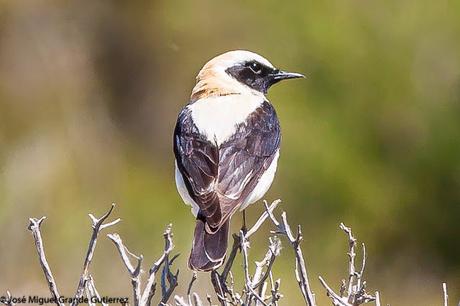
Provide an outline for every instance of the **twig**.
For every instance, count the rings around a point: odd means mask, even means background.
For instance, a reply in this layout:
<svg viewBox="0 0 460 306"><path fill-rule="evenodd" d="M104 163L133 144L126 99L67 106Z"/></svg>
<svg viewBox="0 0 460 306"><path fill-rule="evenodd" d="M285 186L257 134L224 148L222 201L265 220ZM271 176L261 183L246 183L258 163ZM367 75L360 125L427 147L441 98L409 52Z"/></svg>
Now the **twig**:
<svg viewBox="0 0 460 306"><path fill-rule="evenodd" d="M251 284L252 284L249 274L248 261L248 252L249 242L246 238L244 232L241 230L240 232L241 246L243 257L243 266L245 278L245 288L250 292L249 297L249 302L251 299L251 295L255 297L262 305L267 306L267 305L263 299L263 298L258 295L253 288Z"/></svg>
<svg viewBox="0 0 460 306"><path fill-rule="evenodd" d="M236 257L237 253L240 249L240 238L238 235L234 234L232 235L233 239L233 242L232 249L226 263L224 267L224 269L220 277L220 282L223 286L227 286L226 285L228 275L231 270L234 261Z"/></svg>
<svg viewBox="0 0 460 306"><path fill-rule="evenodd" d="M6 297L2 297L0 300L0 303L8 306L15 306L15 304L12 300L12 296L10 292L8 290L6 291L7 295Z"/></svg>
<svg viewBox="0 0 460 306"><path fill-rule="evenodd" d="M199 296L194 292L192 292L192 288L194 283L197 279L197 274L194 270L192 276L192 277L190 282L188 286L187 293L188 302L185 301L184 298L177 295L176 294L174 298L176 305L181 306L203 306L202 302Z"/></svg>
<svg viewBox="0 0 460 306"><path fill-rule="evenodd" d="M380 301L377 297L377 293L375 297L366 292L366 283L362 278L364 273L366 262L366 252L365 245L362 243L363 256L361 269L357 272L355 261L356 254L355 250L356 246L356 239L353 235L351 229L340 222L340 229L343 230L346 235L347 233L349 248L347 253L348 257L348 281L343 280L339 290L340 294L336 294L320 275L319 279L321 283L326 290L327 294L331 299L333 305L340 306L356 306L374 301L376 301L376 305L380 305Z"/></svg>
<svg viewBox="0 0 460 306"><path fill-rule="evenodd" d="M143 258L143 255L138 256L129 251L127 247L123 243L122 239L117 233L113 233L106 236L114 243L127 270L130 275L133 289L133 295L134 305L139 305L141 298L141 276L140 278L141 270L141 266ZM137 260L136 267L131 263L130 256Z"/></svg>
<svg viewBox="0 0 460 306"><path fill-rule="evenodd" d="M366 248L364 243L361 244L362 250L362 261L361 268L359 273L357 273L357 287L360 288L361 288L363 284L363 280L362 279L363 277L366 264L366 260L367 256L366 252Z"/></svg>
<svg viewBox="0 0 460 306"><path fill-rule="evenodd" d="M381 306L380 295L379 291L376 291L375 294L375 302L376 306Z"/></svg>
<svg viewBox="0 0 460 306"><path fill-rule="evenodd" d="M221 305L251 305L254 300L257 305L267 305L264 298L267 287L266 282L267 278L271 275L271 270L273 266L276 256L278 256L282 245L276 236L269 238L270 243L269 248L263 260L256 263L256 269L253 277L250 276L248 259L249 237L255 233L270 216L281 201L276 199L269 207L265 201L266 210L247 232L243 227L239 235L233 234L233 245L231 251L221 274L216 271L211 272L211 280L217 297ZM241 294L234 291L231 270L237 254L241 250L243 254L243 267L245 278L245 288ZM272 299L275 306L280 297L278 284ZM228 283L228 275L231 279L231 284ZM274 287L276 285L272 284L272 292Z"/></svg>
<svg viewBox="0 0 460 306"><path fill-rule="evenodd" d="M190 306L194 305L192 303L192 288L194 283L197 279L197 272L193 271L192 277L187 290L188 301Z"/></svg>
<svg viewBox="0 0 460 306"><path fill-rule="evenodd" d="M100 300L102 306L108 306L108 304L101 301L102 300L101 299L100 295L95 286L94 281L94 280L91 275L89 275L87 280L85 286L87 293L88 302L91 304L96 305L91 299L94 297L96 297L99 302Z"/></svg>
<svg viewBox="0 0 460 306"><path fill-rule="evenodd" d="M306 265L300 245L303 238L300 226L299 225L297 231L297 235L295 238L287 221L287 217L286 212L282 212L282 224L274 217L273 213L268 206L267 203L264 203L266 211L274 225L275 225L277 229L276 233L285 234L294 250L296 258L296 265L295 272L298 284L300 288L305 301L310 306L316 306L315 298L310 286Z"/></svg>
<svg viewBox="0 0 460 306"><path fill-rule="evenodd" d="M183 297L177 296L177 294L174 298L174 300L176 304L176 306L194 306L191 304L186 302Z"/></svg>
<svg viewBox="0 0 460 306"><path fill-rule="evenodd" d="M175 295L175 299L176 305L181 306L203 306L203 303L201 299L197 293L193 293L192 296L192 300L188 304L184 299L184 298L177 295Z"/></svg>
<svg viewBox="0 0 460 306"><path fill-rule="evenodd" d="M166 305L167 302L175 289L178 285L178 280L177 282L179 271L178 269L175 275L170 271L170 267L175 259L176 259L178 255L174 256L171 260L169 260L169 256L166 256L165 261L163 267L161 282L162 292L162 297L160 302L159 305ZM169 288L167 284L167 283L169 283Z"/></svg>
<svg viewBox="0 0 460 306"><path fill-rule="evenodd" d="M349 245L349 251L347 254L349 258L349 266L348 268L349 272L347 290L347 295L348 297L352 296L353 285L354 281L353 280L356 276L355 266L355 262L356 252L355 253L356 240L353 236L350 228L346 227L343 223L340 223L340 229L341 229L348 235Z"/></svg>
<svg viewBox="0 0 460 306"><path fill-rule="evenodd" d="M211 282L214 288L214 290L219 301L222 306L226 306L227 302L225 298L225 294L224 287L221 276L220 276L216 270L213 270L210 275L211 279Z"/></svg>
<svg viewBox="0 0 460 306"><path fill-rule="evenodd" d="M165 242L163 254L161 256L152 266L149 271L149 275L147 281L146 287L145 287L141 297L141 305L151 305L151 300L155 293L155 278L156 274L172 250L173 250L174 246L172 239L172 224L169 224L166 229L163 235Z"/></svg>
<svg viewBox="0 0 460 306"><path fill-rule="evenodd" d="M448 306L448 299L447 284L445 283L442 284L443 292L443 296L444 306Z"/></svg>
<svg viewBox="0 0 460 306"><path fill-rule="evenodd" d="M264 199L264 204L266 208L266 210L259 218L253 226L253 227L246 232L245 236L247 239L256 232L269 216L274 210L281 202L280 198L279 200L275 200L268 208L268 204Z"/></svg>
<svg viewBox="0 0 460 306"><path fill-rule="evenodd" d="M193 293L193 296L194 306L203 306L203 303L197 293Z"/></svg>
<svg viewBox="0 0 460 306"><path fill-rule="evenodd" d="M350 304L345 300L346 298L341 297L334 292L327 284L324 279L320 276L319 275L319 279L321 283L326 290L327 291L327 295L332 298L332 303L336 306L354 306Z"/></svg>
<svg viewBox="0 0 460 306"><path fill-rule="evenodd" d="M32 233L34 240L39 259L42 268L46 279L48 283L48 286L53 297L57 305L63 306L65 305L58 300L60 296L55 280L53 276L45 255L43 243L41 234L40 229L41 224L47 217L43 217L39 219L34 218L30 218L30 223L28 228Z"/></svg>
<svg viewBox="0 0 460 306"><path fill-rule="evenodd" d="M256 270L252 282L252 286L255 290L264 283L268 277L271 271L276 258L280 254L281 246L281 241L275 236L273 237L269 237L269 248L263 260L259 262L256 262ZM264 266L268 266L264 274L262 274Z"/></svg>
<svg viewBox="0 0 460 306"><path fill-rule="evenodd" d="M83 270L81 274L80 280L73 300L71 306L75 306L79 304L79 300L83 295L85 286L85 282L88 277L89 266L92 260L97 242L97 239L100 231L103 229L114 225L121 221L119 218L111 222L104 224L105 220L109 217L115 206L115 203L113 203L110 208L103 216L98 219L91 214L89 214L92 224L93 231L92 236L90 240L87 252L83 266Z"/></svg>
<svg viewBox="0 0 460 306"><path fill-rule="evenodd" d="M271 270L269 274L271 286L271 293L272 297L271 304L275 306L278 306L278 302L281 297L282 299L282 294L279 293L280 284L281 280L279 279L277 279L274 283L273 278Z"/></svg>
<svg viewBox="0 0 460 306"><path fill-rule="evenodd" d="M129 251L129 249L124 245L120 236L115 233L107 235L110 240L113 241L130 276L133 289L133 293L134 305L141 306L150 305L152 298L155 294L156 288L155 278L156 274L163 264L164 264L162 276L162 298L159 304L165 304L172 294L178 284L177 279L179 271L174 274L169 271L170 267L178 255L169 260L169 253L173 250L174 246L172 239L172 226L170 223L163 234L165 242L164 250L161 256L152 266L149 271L149 275L144 289L142 290L141 278L143 255L138 256ZM135 267L132 263L130 257L132 257L138 261ZM166 282L169 282L169 289L166 285Z"/></svg>

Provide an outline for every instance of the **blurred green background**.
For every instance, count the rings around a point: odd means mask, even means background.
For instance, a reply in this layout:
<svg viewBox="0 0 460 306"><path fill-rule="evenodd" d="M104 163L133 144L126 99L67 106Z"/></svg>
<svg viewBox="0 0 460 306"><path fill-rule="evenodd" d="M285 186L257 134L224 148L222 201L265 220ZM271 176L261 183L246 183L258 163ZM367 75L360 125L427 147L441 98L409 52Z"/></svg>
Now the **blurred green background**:
<svg viewBox="0 0 460 306"><path fill-rule="evenodd" d="M260 53L280 68L305 73L309 78L276 85L268 95L278 111L283 131L282 151L277 177L266 199L281 198L292 224L302 224L305 236L304 248L317 298L322 306L329 303L316 277L322 275L336 287L346 272L346 238L337 228L341 221L352 227L359 240L367 244L368 256L367 278L370 290L380 289L385 305L441 305L441 282L448 281L452 301L460 297L460 1L226 1L35 1L13 0L0 3L0 291L11 290L15 294L47 294L47 287L38 263L30 234L26 229L29 217L48 216L42 227L48 258L63 294L74 293L91 230L87 213L102 214L113 201L118 204L114 216L120 216L124 221L111 230L119 232L132 252L143 253L148 264L161 254L163 228L171 221L174 225L176 251L181 253L178 265L182 284L177 293L184 293L190 275L186 267L194 220L175 191L171 137L177 113L187 101L197 73L207 59L231 49L246 49ZM93 264L93 274L101 293L130 296L130 281L112 244L101 235ZM275 276L282 278L283 305L296 305L301 299L293 274L293 257L287 246L275 269ZM251 257L259 260L267 245L268 225L252 242ZM211 289L204 273L198 283L202 294ZM249 210L249 218L254 221L261 209L260 203ZM233 223L236 231L241 219L236 216Z"/></svg>

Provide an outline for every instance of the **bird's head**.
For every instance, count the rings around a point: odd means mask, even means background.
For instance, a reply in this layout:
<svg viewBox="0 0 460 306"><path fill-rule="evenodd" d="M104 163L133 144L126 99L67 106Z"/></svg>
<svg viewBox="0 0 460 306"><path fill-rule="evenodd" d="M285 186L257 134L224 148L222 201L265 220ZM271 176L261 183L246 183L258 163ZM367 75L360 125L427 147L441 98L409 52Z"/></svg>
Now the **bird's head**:
<svg viewBox="0 0 460 306"><path fill-rule="evenodd" d="M261 56L252 52L240 50L226 52L226 53L217 56L206 63L197 76L197 82L192 92L191 101L212 96L219 96L233 94L242 94L249 93L259 95L265 95L270 87L281 80L305 77L302 74L286 72L276 68L267 60Z"/></svg>

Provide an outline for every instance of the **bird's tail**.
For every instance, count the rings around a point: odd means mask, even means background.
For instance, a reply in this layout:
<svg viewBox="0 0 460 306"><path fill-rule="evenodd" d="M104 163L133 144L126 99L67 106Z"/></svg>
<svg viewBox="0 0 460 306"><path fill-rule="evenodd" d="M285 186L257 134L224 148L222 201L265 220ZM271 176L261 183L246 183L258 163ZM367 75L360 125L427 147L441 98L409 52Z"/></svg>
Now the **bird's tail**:
<svg viewBox="0 0 460 306"><path fill-rule="evenodd" d="M201 218L197 218L196 221L192 250L189 259L189 265L192 270L199 271L208 271L216 269L223 264L226 254L228 239L229 219L216 231L212 233L207 233L205 226L205 221Z"/></svg>

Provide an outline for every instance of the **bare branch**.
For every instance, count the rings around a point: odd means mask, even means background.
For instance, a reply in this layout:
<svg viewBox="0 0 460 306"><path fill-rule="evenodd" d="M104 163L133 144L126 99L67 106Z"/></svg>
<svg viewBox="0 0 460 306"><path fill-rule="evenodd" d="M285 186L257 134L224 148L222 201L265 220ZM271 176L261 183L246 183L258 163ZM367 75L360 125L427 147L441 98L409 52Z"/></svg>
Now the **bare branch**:
<svg viewBox="0 0 460 306"><path fill-rule="evenodd" d="M376 306L381 306L380 298L380 294L379 291L376 291L375 294L375 302Z"/></svg>
<svg viewBox="0 0 460 306"><path fill-rule="evenodd" d="M55 280L53 276L45 255L43 243L41 234L40 227L42 223L47 217L43 217L39 219L33 218L29 218L30 222L28 228L32 233L41 266L48 284L49 289L57 305L63 306L64 304L59 301L60 296Z"/></svg>
<svg viewBox="0 0 460 306"><path fill-rule="evenodd" d="M139 305L143 306L147 305L151 305L151 301L156 291L156 287L155 278L156 274L163 264L162 277L162 298L160 302L161 305L166 304L178 284L177 280L179 271L174 274L170 272L170 267L178 255L175 256L169 260L169 253L173 250L174 246L172 239L172 226L170 223L163 234L165 242L164 251L160 258L156 261L154 263L150 269L146 284L143 290L141 290L141 279L143 255L138 256L129 251L129 249L124 245L122 240L117 233L107 235L109 239L113 241L119 252L121 258L127 270L130 275L133 288L134 305ZM136 266L132 264L130 257L132 257L137 260Z"/></svg>
<svg viewBox="0 0 460 306"><path fill-rule="evenodd" d="M280 279L275 281L272 272L273 265L281 249L281 243L275 234L270 236L268 249L261 261L256 261L254 275L250 273L250 266L249 253L250 243L249 238L261 228L266 219L270 219L276 229L270 233L285 235L295 254L295 275L305 303L309 306L316 306L315 296L311 290L304 256L300 245L303 239L301 226L297 226L297 230L292 230L288 222L286 212L282 212L280 220L275 217L274 211L281 201L277 200L270 205L264 201L265 210L252 227L247 231L241 230L238 235L234 234L233 245L221 274L216 270L210 273L215 292L221 305L240 306L278 306L279 300L283 297L280 291ZM128 250L117 233L106 235L114 244L131 278L133 289L133 305L138 306L150 306L156 291L156 277L161 268L161 296L159 300L159 305L167 305L173 294L178 285L179 269L174 273L170 270L178 255L170 255L174 247L172 236L171 225L168 225L164 233L164 246L163 253L152 265L147 276L145 287L142 286L142 255L138 256ZM375 301L376 306L381 306L380 295L377 290L374 295L367 294L364 274L367 257L365 244L361 244L362 250L361 264L357 263L357 251L360 247L350 228L341 223L339 228L347 235L348 241L347 260L348 272L347 276L341 283L339 291L334 291L320 275L319 280L334 306L357 306ZM84 262L83 268L75 296L72 300L72 306L76 306L84 295L89 299L88 304L92 306L98 304L92 298L101 299L89 270L96 246L98 235L101 230L118 223L120 219L105 223L114 209L114 205L99 219L89 214L93 230ZM38 219L30 218L29 229L32 233L38 256L41 265L53 299L58 306L65 306L59 300L60 295L49 265L46 258L40 227L45 217ZM192 289L198 275L194 272L187 288L187 295L185 299L176 295L172 303L181 306L202 306L203 302L198 295ZM239 250L242 255L242 265L244 276L244 288L239 292L235 289L232 268ZM7 297L0 298L0 304L13 306L16 301L7 290ZM448 298L447 285L443 282L443 306L448 306ZM206 300L210 306L213 304L209 294ZM101 305L106 306L106 302Z"/></svg>
<svg viewBox="0 0 460 306"><path fill-rule="evenodd" d="M12 296L10 292L8 290L6 291L7 295L6 297L2 297L0 300L0 303L8 306L15 306L15 304L12 300Z"/></svg>
<svg viewBox="0 0 460 306"><path fill-rule="evenodd" d="M279 290L279 282L273 283L271 272L275 259L279 255L281 247L281 241L275 236L269 238L270 244L266 254L262 261L256 263L256 268L253 276L250 275L249 270L248 250L249 248L249 237L259 230L265 220L269 219L283 231L276 231L286 234L298 243L302 240L300 230L297 238L294 238L290 230L289 225L287 225L288 231L284 224L280 225L273 214L274 209L278 206L281 200L276 200L269 206L264 200L265 211L248 231L242 229L239 235L233 235L234 241L229 257L220 276L216 270L211 273L211 280L218 299L221 305L251 305L254 301L256 305L267 305L267 300L271 300L270 305L277 305L278 301L281 297ZM234 291L233 286L233 280L231 276L231 269L236 256L240 249L243 255L243 268L245 280L245 286L243 292L240 294ZM265 299L265 293L267 289L267 285L266 281L271 276L271 285L272 296ZM231 282L229 285L227 279L230 274ZM286 216L283 217L287 224Z"/></svg>
<svg viewBox="0 0 460 306"><path fill-rule="evenodd" d="M266 210L259 218L253 226L253 227L246 232L246 238L248 238L255 233L270 215L274 210L281 202L282 201L278 199L273 202L272 203L269 207L267 203L264 199L264 204L266 208Z"/></svg>
<svg viewBox="0 0 460 306"><path fill-rule="evenodd" d="M188 304L184 299L184 298L177 295L174 297L176 305L177 306L203 306L203 303L198 294L194 293L192 293L191 298L189 298Z"/></svg>
<svg viewBox="0 0 460 306"><path fill-rule="evenodd" d="M443 298L444 306L448 306L448 300L447 285L448 284L444 283L442 284L443 292Z"/></svg>
<svg viewBox="0 0 460 306"><path fill-rule="evenodd" d="M256 302L265 304L264 300L260 293L264 292L264 284L272 268L275 258L279 255L279 251L281 247L279 240L275 237L270 237L270 245L266 255L261 262L256 262L256 269L253 279L249 275L248 264L244 265L245 272L245 279L251 280L245 284L245 290L241 295L233 290L233 280L228 285L228 276L231 275L231 269L237 254L243 247L243 243L247 244L246 251L249 244L248 238L257 231L281 201L276 199L270 206L265 202L267 209L258 219L249 231L242 230L239 235L234 234L232 248L221 275L216 271L211 272L211 280L216 294L221 305L241 305L246 304L254 298L259 298ZM242 300L242 296L245 296L247 301L246 303ZM265 273L263 273L265 267L267 267ZM242 239L241 232L244 238ZM259 290L259 295L256 291ZM243 253L243 259L245 258Z"/></svg>
<svg viewBox="0 0 460 306"><path fill-rule="evenodd" d="M270 305L278 306L278 301L283 297L282 294L279 293L280 284L281 280L279 279L277 279L274 283L273 278L271 270L269 274L271 286L271 293L272 297Z"/></svg>
<svg viewBox="0 0 460 306"><path fill-rule="evenodd" d="M240 238L238 235L234 234L232 235L233 239L233 242L232 249L226 263L223 271L220 277L220 282L225 286L229 272L230 272L234 261L238 251L240 250Z"/></svg>
<svg viewBox="0 0 460 306"><path fill-rule="evenodd" d="M221 276L219 276L218 272L215 270L214 269L211 273L210 278L211 276L211 282L214 288L214 290L218 299L222 306L226 306L227 304L227 302L225 298L225 291L223 285Z"/></svg>
<svg viewBox="0 0 460 306"><path fill-rule="evenodd" d="M201 300L197 294L191 291L194 283L197 279L197 272L193 271L192 277L188 286L187 293L187 302L183 297L176 295L175 294L174 300L177 306L201 306L203 305Z"/></svg>
<svg viewBox="0 0 460 306"><path fill-rule="evenodd" d="M177 294L174 298L176 306L192 306L192 305L186 302L183 297L177 296Z"/></svg>
<svg viewBox="0 0 460 306"><path fill-rule="evenodd" d="M104 225L105 220L109 217L115 207L115 203L112 203L111 207L103 216L98 219L91 214L89 216L92 222L93 233L92 234L83 266L83 270L81 274L80 280L73 300L71 306L75 306L79 304L79 300L83 295L85 286L85 282L88 277L89 266L92 260L97 242L97 239L100 231L103 229L116 224L121 221L121 219L117 219Z"/></svg>
<svg viewBox="0 0 460 306"><path fill-rule="evenodd" d="M349 298L352 294L354 280L352 279L356 277L355 266L355 261L356 251L355 253L356 240L353 236L350 228L346 227L343 223L340 223L340 229L341 229L348 235L349 243L349 251L347 254L349 258L349 266L348 268L349 272L347 290L347 295Z"/></svg>
<svg viewBox="0 0 460 306"><path fill-rule="evenodd" d="M246 238L243 231L241 229L240 234L241 246L243 257L243 266L245 278L245 288L250 292L249 297L249 302L251 299L251 295L255 297L261 304L265 306L267 305L263 299L255 291L252 286L252 284L249 273L248 260L248 254L249 242Z"/></svg>
<svg viewBox="0 0 460 306"><path fill-rule="evenodd" d="M341 297L334 292L327 284L321 276L319 276L319 279L324 288L326 289L327 293L328 296L331 297L333 305L336 306L353 306L353 305L348 303L344 297Z"/></svg>
<svg viewBox="0 0 460 306"><path fill-rule="evenodd" d="M187 294L189 298L189 302L191 305L191 300L190 296L191 298L192 288L194 283L197 279L197 272L195 271L193 271L192 278L190 282L188 287Z"/></svg>
<svg viewBox="0 0 460 306"><path fill-rule="evenodd" d="M178 285L178 280L177 282L179 271L178 269L175 275L170 271L170 267L175 259L178 257L174 256L171 260L170 262L169 257L167 254L163 267L161 280L162 294L162 298L159 304L160 305L166 305L167 302L175 289ZM169 282L169 287L168 285Z"/></svg>
<svg viewBox="0 0 460 306"><path fill-rule="evenodd" d="M365 244L363 243L361 244L362 248L362 261L361 268L359 273L357 273L357 285L355 285L359 288L361 288L363 284L363 277L366 264L366 257L367 257Z"/></svg>
<svg viewBox="0 0 460 306"><path fill-rule="evenodd" d="M212 300L210 295L208 293L207 298L206 296L209 306L212 306Z"/></svg>
<svg viewBox="0 0 460 306"><path fill-rule="evenodd" d="M123 243L122 238L116 233L111 234L106 235L116 246L122 260L130 275L133 289L133 293L134 305L139 305L141 298L141 276L140 278L141 271L141 267L143 256L141 255L138 256L129 251L127 247ZM135 268L132 263L131 263L130 256L138 260Z"/></svg>
<svg viewBox="0 0 460 306"><path fill-rule="evenodd" d="M88 299L89 304L96 305L96 303L91 302L91 298L94 297L96 297L100 302L101 298L101 297L95 286L94 281L94 280L91 275L89 275L85 285L86 293L86 295ZM108 306L108 304L101 301L101 305L104 306Z"/></svg>
<svg viewBox="0 0 460 306"><path fill-rule="evenodd" d="M197 306L203 306L203 303L198 295L199 294L193 293L193 300L194 304L192 305Z"/></svg>
<svg viewBox="0 0 460 306"><path fill-rule="evenodd" d="M353 235L351 229L340 222L340 228L347 234L349 247L347 252L348 258L348 277L347 281L343 280L339 290L340 294L336 294L327 284L321 276L320 278L320 282L326 290L328 295L331 299L333 305L348 306L356 306L374 301L380 305L380 300L366 292L366 282L362 279L366 263L366 252L365 245L362 244L363 255L361 268L358 273L355 264L356 251L355 253L357 239Z"/></svg>
<svg viewBox="0 0 460 306"><path fill-rule="evenodd" d="M163 254L161 256L152 266L149 271L149 275L147 281L146 287L145 287L141 297L141 305L150 305L151 300L155 293L155 278L156 274L169 255L172 250L173 250L174 246L172 239L172 226L170 223L163 234L165 242Z"/></svg>
<svg viewBox="0 0 460 306"><path fill-rule="evenodd" d="M255 290L262 285L266 280L269 276L276 258L280 254L281 246L281 241L275 236L273 237L269 237L269 248L263 260L259 262L256 262L256 270L252 282L252 286ZM264 274L262 274L264 266L268 266Z"/></svg>
<svg viewBox="0 0 460 306"><path fill-rule="evenodd" d="M286 212L282 212L282 224L277 220L270 209L266 203L264 203L266 211L270 218L273 223L277 228L276 233L283 234L287 237L290 243L294 250L296 258L296 267L295 272L299 287L306 302L309 306L316 306L315 298L310 286L306 265L302 251L300 247L300 243L303 239L301 229L298 225L297 235L295 238L287 220Z"/></svg>

